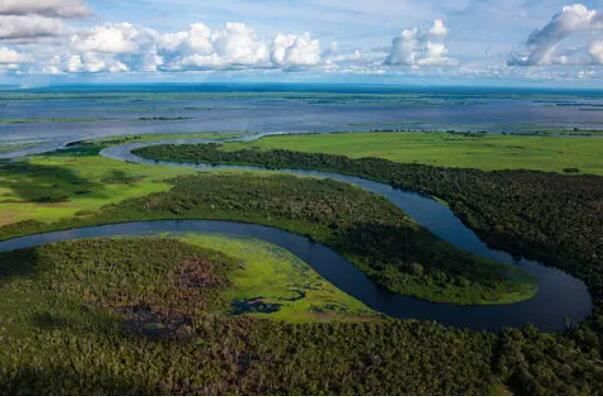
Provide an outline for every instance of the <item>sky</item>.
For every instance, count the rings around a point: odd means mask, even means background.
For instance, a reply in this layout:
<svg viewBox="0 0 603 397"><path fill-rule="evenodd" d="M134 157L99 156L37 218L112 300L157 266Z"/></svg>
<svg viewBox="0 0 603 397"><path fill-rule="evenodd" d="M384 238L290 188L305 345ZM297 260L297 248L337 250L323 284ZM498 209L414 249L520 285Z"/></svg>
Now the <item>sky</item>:
<svg viewBox="0 0 603 397"><path fill-rule="evenodd" d="M471 85L523 85L585 87L603 87L603 0L572 2L552 0L177 0L0 0L0 84L34 85L39 84L97 82L166 82L257 81Z"/></svg>

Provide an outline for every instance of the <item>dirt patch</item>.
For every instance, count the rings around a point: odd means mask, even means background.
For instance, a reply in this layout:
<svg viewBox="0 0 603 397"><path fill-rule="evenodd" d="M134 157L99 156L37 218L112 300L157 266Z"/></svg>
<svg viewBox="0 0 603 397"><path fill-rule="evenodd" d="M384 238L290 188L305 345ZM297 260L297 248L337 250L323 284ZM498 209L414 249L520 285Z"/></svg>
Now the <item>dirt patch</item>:
<svg viewBox="0 0 603 397"><path fill-rule="evenodd" d="M214 265L210 262L201 258L189 258L184 261L178 283L180 288L208 288L221 287L225 286L225 282L223 278L216 275L214 271Z"/></svg>
<svg viewBox="0 0 603 397"><path fill-rule="evenodd" d="M178 311L168 310L159 310L146 305L137 305L134 306L117 309L118 312L124 315L125 319L124 324L126 330L149 337L158 338L169 338L169 339L186 337L192 335L192 316L187 315Z"/></svg>

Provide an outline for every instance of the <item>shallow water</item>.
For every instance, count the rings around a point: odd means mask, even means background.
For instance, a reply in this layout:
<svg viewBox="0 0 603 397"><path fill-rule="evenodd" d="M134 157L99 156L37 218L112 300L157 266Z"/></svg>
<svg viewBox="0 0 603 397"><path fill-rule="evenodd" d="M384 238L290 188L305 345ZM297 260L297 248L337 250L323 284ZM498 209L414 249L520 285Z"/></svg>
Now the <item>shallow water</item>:
<svg viewBox="0 0 603 397"><path fill-rule="evenodd" d="M522 326L530 323L544 331L562 331L568 324L582 321L592 311L592 301L586 285L580 280L562 271L537 262L514 256L506 252L488 247L473 231L462 223L449 208L434 199L366 179L326 172L284 169L278 171L296 175L328 178L355 185L385 197L424 227L443 240L458 248L476 255L503 263L520 267L537 279L539 287L537 295L532 299L515 304L486 306L469 306L431 303L416 299L395 295L378 286L365 276L361 277L350 270L351 264L342 265L340 260L330 259L333 267L340 266L346 270L330 269L331 273L325 273L324 267L317 270L339 288L363 301L370 307L394 317L405 318L432 319L447 324L475 329L498 329L511 326ZM132 149L150 145L139 143L110 147L100 152L104 156L125 161L148 164L193 167L200 170L218 170L223 169L256 170L260 168L233 166L216 166L161 162L143 159L131 153ZM314 259L319 257L305 256Z"/></svg>
<svg viewBox="0 0 603 397"><path fill-rule="evenodd" d="M217 84L184 86L110 86L106 88L94 86L65 87L0 93L0 141L43 140L37 152L48 151L62 146L67 142L86 138L137 133L175 133L208 131L297 132L363 131L377 129L441 130L453 129L460 131L522 132L544 129L603 129L603 97L601 92L579 91L509 90L481 88L413 88L378 86L281 85ZM154 117L165 117L169 120L140 120Z"/></svg>

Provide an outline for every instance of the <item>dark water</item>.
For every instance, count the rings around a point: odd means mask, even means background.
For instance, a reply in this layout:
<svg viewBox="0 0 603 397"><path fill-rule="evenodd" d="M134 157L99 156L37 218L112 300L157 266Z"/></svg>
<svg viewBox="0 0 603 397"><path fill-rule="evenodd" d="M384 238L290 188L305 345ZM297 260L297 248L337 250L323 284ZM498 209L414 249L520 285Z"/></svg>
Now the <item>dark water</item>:
<svg viewBox="0 0 603 397"><path fill-rule="evenodd" d="M378 287L368 279L350 275L355 281L348 282L344 274L336 273L336 278L327 278L341 289L360 299L371 307L390 315L402 318L415 318L436 320L444 323L476 329L496 329L507 326L519 326L531 323L545 331L559 331L565 329L568 323L579 322L589 315L592 309L592 301L586 285L580 280L560 270L550 267L538 262L516 257L506 252L490 248L470 229L461 222L448 207L431 198L394 188L385 184L361 178L325 172L297 170L279 170L279 171L303 176L324 177L355 185L385 197L401 209L418 223L443 240L456 247L479 256L519 267L531 274L537 279L539 287L537 295L528 301L507 305L485 306L467 306L434 304L419 300L392 295ZM135 148L146 144L129 144L105 149L101 154L107 157L131 162L194 167L200 170L234 169L247 170L258 170L254 167L193 165L189 164L158 162L143 159L130 153Z"/></svg>
<svg viewBox="0 0 603 397"><path fill-rule="evenodd" d="M603 129L603 96L600 91L560 91L478 88L409 88L389 86L359 86L275 84L212 84L214 85L79 86L17 91L0 91L0 141L43 140L39 151L59 147L66 142L100 136L161 132L171 133L210 131L271 132L295 132L362 131L378 129L440 130L453 129L460 131L524 132L546 129ZM166 120L140 120L163 116Z"/></svg>
<svg viewBox="0 0 603 397"><path fill-rule="evenodd" d="M347 260L329 248L311 241L304 237L273 228L258 225L216 221L186 221L161 221L139 222L92 227L28 236L0 242L0 251L6 251L37 246L60 241L87 238L119 236L135 236L154 235L160 233L188 233L192 232L217 233L257 238L285 248L309 264L322 276L343 291L365 303L369 307L393 317L427 320L434 320L444 324L478 330L486 329L495 330L504 327L517 327L531 323L545 331L562 331L566 324L566 317L575 321L582 319L587 313L576 312L580 302L564 294L581 291L567 286L567 276L552 269L542 268L536 264L528 264L526 269L538 276L543 291L536 298L526 302L508 305L486 306L465 306L446 304L437 304L390 293L378 286ZM551 284L561 284L559 289ZM549 291L550 286L557 291Z"/></svg>

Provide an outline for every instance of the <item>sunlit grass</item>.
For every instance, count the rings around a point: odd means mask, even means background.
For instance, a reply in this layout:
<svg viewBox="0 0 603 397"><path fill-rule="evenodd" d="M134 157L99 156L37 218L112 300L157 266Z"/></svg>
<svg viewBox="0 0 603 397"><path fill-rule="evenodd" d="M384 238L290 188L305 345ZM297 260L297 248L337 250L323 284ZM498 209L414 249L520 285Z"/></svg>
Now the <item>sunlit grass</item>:
<svg viewBox="0 0 603 397"><path fill-rule="evenodd" d="M259 298L266 303L280 305L280 309L272 313L257 313L253 316L297 322L328 320L345 320L367 318L373 318L377 315L360 302L339 290L320 276L307 264L283 248L256 239L238 238L219 235L197 234L190 234L179 238L190 244L221 252L241 262L242 266L230 277L233 284L228 293L232 300L249 300Z"/></svg>
<svg viewBox="0 0 603 397"><path fill-rule="evenodd" d="M98 210L105 205L144 195L169 189L171 185L164 181L179 175L189 174L194 171L185 168L163 167L129 164L96 156L34 156L12 168L0 167L0 225L18 222L23 220L32 219L42 222L51 222L68 217L72 217L79 213Z"/></svg>
<svg viewBox="0 0 603 397"><path fill-rule="evenodd" d="M492 134L466 136L460 134L438 133L408 133L353 133L290 135L267 137L255 142L225 144L225 150L238 150L252 147L264 150L283 149L306 152L337 154L353 158L368 157L379 157L403 163L415 163L446 167L475 168L486 170L525 169L545 171L564 172L564 169L577 168L580 172L603 175L603 139L598 137L515 136Z"/></svg>

